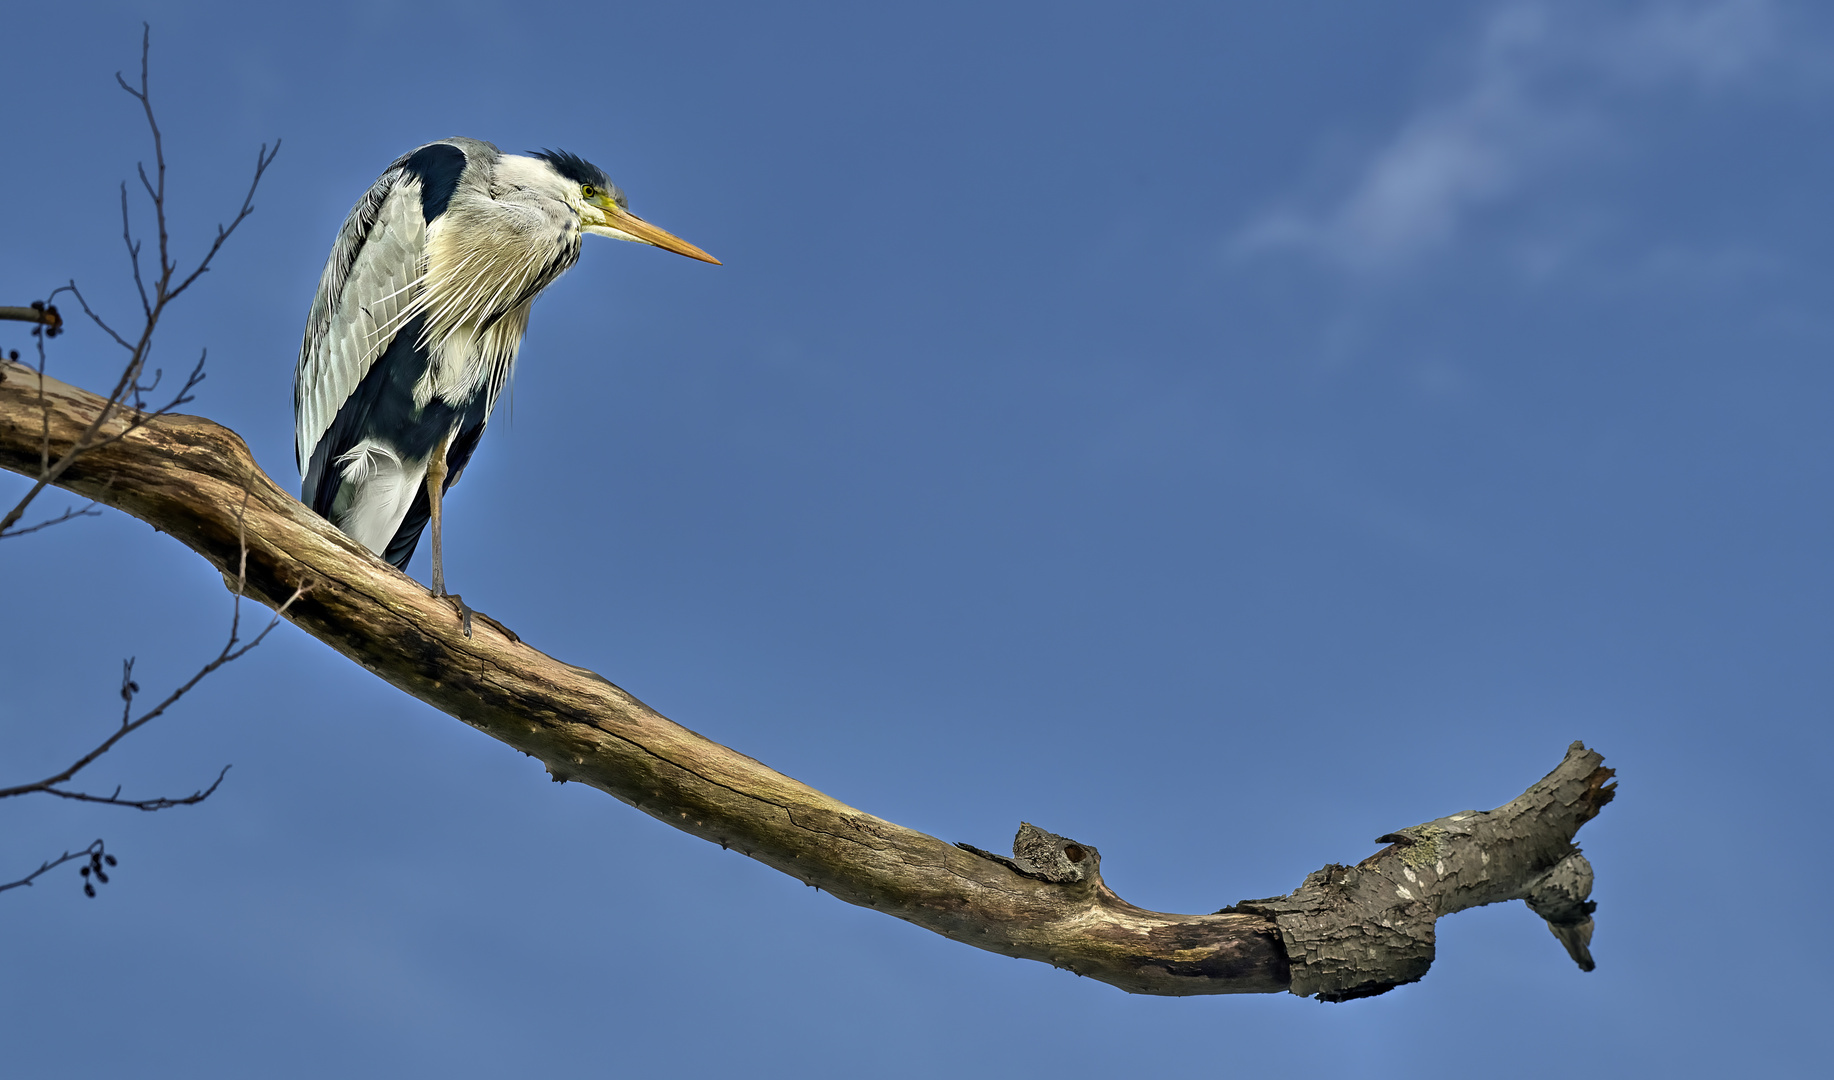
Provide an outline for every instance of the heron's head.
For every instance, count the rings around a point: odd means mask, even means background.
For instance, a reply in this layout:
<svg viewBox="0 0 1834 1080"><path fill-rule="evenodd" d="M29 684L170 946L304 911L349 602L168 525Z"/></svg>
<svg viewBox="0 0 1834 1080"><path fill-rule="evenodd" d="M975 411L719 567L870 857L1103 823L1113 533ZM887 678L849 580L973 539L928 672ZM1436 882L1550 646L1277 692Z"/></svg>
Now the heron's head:
<svg viewBox="0 0 1834 1080"><path fill-rule="evenodd" d="M629 213L624 193L598 167L573 154L563 151L540 151L531 155L553 170L561 187L563 199L578 212L583 231L622 240L649 244L695 259L716 264L720 261L693 245Z"/></svg>

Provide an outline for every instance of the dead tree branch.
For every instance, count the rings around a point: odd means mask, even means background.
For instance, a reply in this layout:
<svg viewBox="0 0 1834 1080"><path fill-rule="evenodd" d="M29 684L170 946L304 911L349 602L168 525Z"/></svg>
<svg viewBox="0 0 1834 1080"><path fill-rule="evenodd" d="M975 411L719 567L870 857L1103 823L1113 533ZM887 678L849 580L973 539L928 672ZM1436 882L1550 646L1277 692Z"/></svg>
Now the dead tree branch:
<svg viewBox="0 0 1834 1080"><path fill-rule="evenodd" d="M1123 901L1102 882L1097 848L1023 825L1011 858L948 843L862 812L669 721L597 674L547 657L486 617L478 621L493 632L465 636L446 603L361 548L260 473L239 436L205 419L173 415L139 423L104 416L109 401L11 364L0 366L0 466L31 475L37 467L41 392L56 448L70 446L93 427L112 441L75 461L59 484L140 518L184 543L296 625L406 692L544 763L555 780L584 782L692 835L730 847L850 903L871 907L981 949L1050 963L1137 993L1172 995L1291 991L1333 1001L1365 996L1420 978L1432 960L1434 919L1476 905L1527 898L1584 965L1590 928L1590 870L1571 841L1615 791L1600 755L1575 743L1555 771L1498 810L1456 814L1389 835L1389 846L1351 867L1327 865L1289 896L1241 903L1207 915L1160 914Z"/></svg>

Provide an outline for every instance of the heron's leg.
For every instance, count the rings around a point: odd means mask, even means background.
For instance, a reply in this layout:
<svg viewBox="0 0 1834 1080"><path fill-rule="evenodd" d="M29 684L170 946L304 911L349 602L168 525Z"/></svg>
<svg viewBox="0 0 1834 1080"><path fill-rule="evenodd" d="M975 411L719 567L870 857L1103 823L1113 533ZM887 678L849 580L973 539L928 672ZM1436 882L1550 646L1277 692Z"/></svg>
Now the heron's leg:
<svg viewBox="0 0 1834 1080"><path fill-rule="evenodd" d="M443 569L442 524L442 507L443 491L448 470L447 461L448 436L438 443L428 463L426 482L429 499L432 565L430 591L434 597L447 599L452 603L461 618L464 636L471 637L472 611L458 595L445 593Z"/></svg>
<svg viewBox="0 0 1834 1080"><path fill-rule="evenodd" d="M449 441L448 437L442 437L434 449L428 463L425 481L429 500L431 539L431 594L436 597L445 596L443 569L442 523L442 503L444 484L447 473L447 461L446 454Z"/></svg>

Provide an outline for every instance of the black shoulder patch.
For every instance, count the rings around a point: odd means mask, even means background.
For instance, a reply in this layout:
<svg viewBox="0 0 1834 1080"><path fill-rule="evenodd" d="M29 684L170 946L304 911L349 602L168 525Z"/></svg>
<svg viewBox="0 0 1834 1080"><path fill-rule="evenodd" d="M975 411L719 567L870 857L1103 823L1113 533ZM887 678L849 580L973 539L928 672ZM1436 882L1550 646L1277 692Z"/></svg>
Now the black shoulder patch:
<svg viewBox="0 0 1834 1080"><path fill-rule="evenodd" d="M530 153L532 157L548 162L562 176L576 183L584 185L588 184L613 195L615 202L623 203L622 193L601 168L572 153L556 150L543 150Z"/></svg>
<svg viewBox="0 0 1834 1080"><path fill-rule="evenodd" d="M405 159L402 167L405 174L417 178L421 185L421 197L424 220L429 223L445 212L467 164L467 157L460 148L449 143L433 143L416 150Z"/></svg>

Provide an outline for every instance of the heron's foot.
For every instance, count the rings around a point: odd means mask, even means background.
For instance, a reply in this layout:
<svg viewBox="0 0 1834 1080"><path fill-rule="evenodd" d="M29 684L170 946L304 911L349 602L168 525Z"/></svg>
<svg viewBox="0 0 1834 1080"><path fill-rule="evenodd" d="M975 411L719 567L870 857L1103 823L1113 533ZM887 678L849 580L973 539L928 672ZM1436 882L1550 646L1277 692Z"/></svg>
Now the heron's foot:
<svg viewBox="0 0 1834 1080"><path fill-rule="evenodd" d="M435 598L444 600L454 608L461 621L464 636L468 638L472 637L472 624L474 612L462 599L458 594L450 594L437 591L432 594Z"/></svg>

